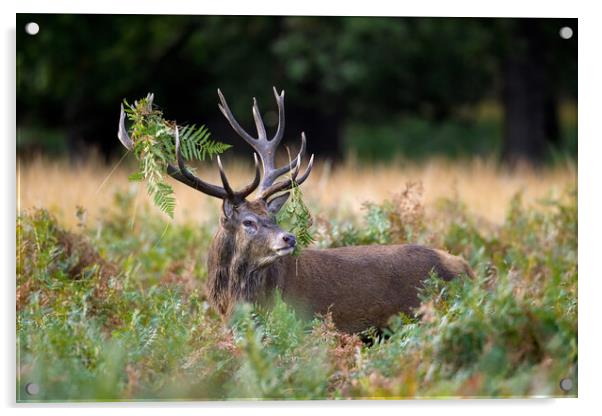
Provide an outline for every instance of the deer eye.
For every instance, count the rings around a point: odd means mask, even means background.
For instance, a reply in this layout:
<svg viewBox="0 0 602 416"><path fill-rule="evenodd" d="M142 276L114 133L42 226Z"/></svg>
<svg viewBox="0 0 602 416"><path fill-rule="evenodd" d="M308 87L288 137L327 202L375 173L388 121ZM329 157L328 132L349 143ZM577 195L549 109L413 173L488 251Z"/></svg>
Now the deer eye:
<svg viewBox="0 0 602 416"><path fill-rule="evenodd" d="M257 225L255 221L249 219L242 221L243 226L248 229L251 230L255 231L257 229Z"/></svg>

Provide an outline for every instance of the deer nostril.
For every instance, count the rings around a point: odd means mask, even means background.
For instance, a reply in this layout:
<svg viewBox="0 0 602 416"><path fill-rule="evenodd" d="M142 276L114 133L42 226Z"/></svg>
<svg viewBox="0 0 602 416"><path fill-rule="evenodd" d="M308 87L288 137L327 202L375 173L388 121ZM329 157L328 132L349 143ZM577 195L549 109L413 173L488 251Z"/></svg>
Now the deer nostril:
<svg viewBox="0 0 602 416"><path fill-rule="evenodd" d="M287 243L290 247L294 247L296 244L296 239L294 235L290 234L286 234L282 237L285 243Z"/></svg>

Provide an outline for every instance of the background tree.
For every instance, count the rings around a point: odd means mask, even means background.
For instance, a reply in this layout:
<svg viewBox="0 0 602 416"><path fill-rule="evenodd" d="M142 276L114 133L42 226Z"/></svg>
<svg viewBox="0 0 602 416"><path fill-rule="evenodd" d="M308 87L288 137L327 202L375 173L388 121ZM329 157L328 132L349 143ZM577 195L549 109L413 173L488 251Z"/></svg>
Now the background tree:
<svg viewBox="0 0 602 416"><path fill-rule="evenodd" d="M99 147L107 157L119 147L114 137L119 101L123 98L136 99L152 90L168 116L183 122L206 123L215 136L244 149L238 138L233 137L216 106L216 87L222 88L245 127L251 128L250 98L256 94L268 125L275 117L271 85L287 90L287 137L297 145L299 132L305 131L311 139L312 151L323 157L342 157L349 134L347 127L361 122L368 129L389 125L389 143L400 141L399 120L417 119L435 127L455 123L469 126L477 122L482 102L496 102L503 111L503 123L495 124L504 138L501 153L507 162L525 158L537 162L543 161L550 147L563 144L565 127L559 125L558 107L563 101L576 99L576 40L561 40L557 31L565 24L577 32L577 20L543 19L507 19L216 16L36 15L17 15L18 28L33 20L42 27L38 36L30 36L18 29L17 38L19 150L24 151L44 144L50 135L27 132L52 129L66 139L71 155L83 156L91 146ZM496 149L496 134L480 134L481 148ZM470 151L465 133L460 132L448 138ZM431 140L429 129L420 137L409 131L415 142ZM373 146L389 146L375 138ZM410 154L408 146L399 149Z"/></svg>
<svg viewBox="0 0 602 416"><path fill-rule="evenodd" d="M497 23L500 37L498 65L501 71L502 89L502 101L504 109L504 142L502 153L503 159L512 164L524 159L540 164L545 158L547 149L558 146L561 140L558 116L558 106L561 99L567 97L576 98L577 44L576 38L569 42L559 37L559 29L564 26L571 26L576 29L576 24L574 20L559 21L555 19L529 19L505 20Z"/></svg>

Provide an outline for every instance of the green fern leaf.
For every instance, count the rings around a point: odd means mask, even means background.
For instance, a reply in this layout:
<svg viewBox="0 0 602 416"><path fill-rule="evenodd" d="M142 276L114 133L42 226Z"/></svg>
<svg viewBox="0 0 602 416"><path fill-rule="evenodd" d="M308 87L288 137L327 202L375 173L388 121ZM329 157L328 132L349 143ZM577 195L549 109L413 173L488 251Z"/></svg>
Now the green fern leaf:
<svg viewBox="0 0 602 416"><path fill-rule="evenodd" d="M176 160L175 147L175 123L165 120L161 111L154 107L149 96L130 104L124 99L124 108L127 115L132 124L129 131L134 144L134 153L139 163L139 169L128 178L133 181L146 181L148 192L156 206L172 218L174 214L176 201L172 187L166 183L164 177L169 163ZM203 125L197 128L195 124L182 126L179 132L183 157L188 160L204 161L207 156L212 157L225 151L232 146L210 139L210 131Z"/></svg>

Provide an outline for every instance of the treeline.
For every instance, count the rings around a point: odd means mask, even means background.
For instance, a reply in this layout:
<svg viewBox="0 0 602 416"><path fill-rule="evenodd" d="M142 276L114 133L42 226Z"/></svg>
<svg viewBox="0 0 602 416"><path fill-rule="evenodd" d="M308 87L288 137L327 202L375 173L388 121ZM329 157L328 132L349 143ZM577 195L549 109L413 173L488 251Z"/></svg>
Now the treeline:
<svg viewBox="0 0 602 416"><path fill-rule="evenodd" d="M577 19L371 18L353 17L80 15L17 15L17 121L19 126L63 131L71 154L82 154L95 145L107 156L119 149L115 135L119 104L123 98L138 99L151 90L168 115L182 122L206 123L216 137L240 146L217 110L216 87L226 93L240 121L251 124L251 97L257 97L269 123L274 106L271 85L287 90L287 136L294 139L303 129L311 138L311 151L323 156L339 157L344 154L343 133L350 122L359 120L366 125L384 125L408 116L436 123L474 123L476 106L486 100L496 102L503 112L499 128L502 139L501 156L508 162L525 159L541 163L551 148L561 146L563 138L558 113L562 101L576 101L577 69ZM20 150L43 145L48 136L39 133L19 142ZM22 29L29 20L40 24L40 33L31 37ZM573 37L567 40L558 35L563 26L572 27Z"/></svg>

